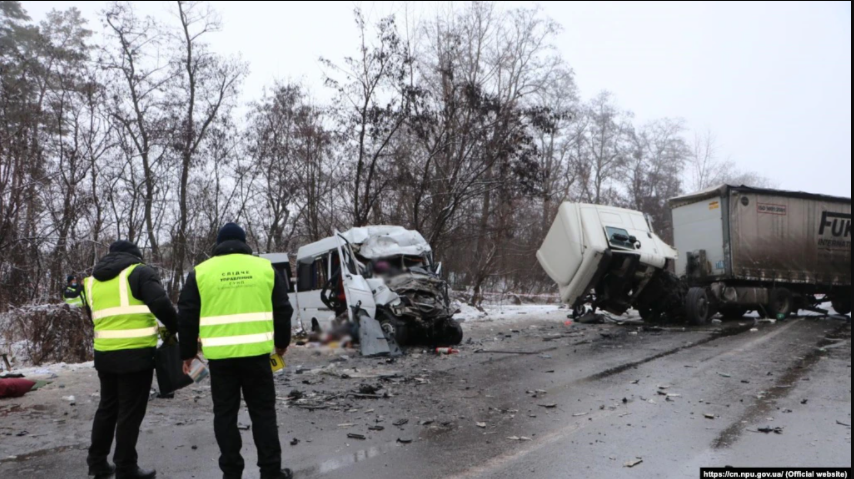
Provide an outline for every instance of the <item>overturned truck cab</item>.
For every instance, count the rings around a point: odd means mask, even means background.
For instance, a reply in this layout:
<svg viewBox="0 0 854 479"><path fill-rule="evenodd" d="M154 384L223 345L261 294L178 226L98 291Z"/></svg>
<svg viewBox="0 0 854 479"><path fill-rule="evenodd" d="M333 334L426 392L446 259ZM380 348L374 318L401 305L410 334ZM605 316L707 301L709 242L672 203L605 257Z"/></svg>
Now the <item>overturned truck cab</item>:
<svg viewBox="0 0 854 479"><path fill-rule="evenodd" d="M655 235L647 218L641 212L606 206L566 202L561 205L556 219L537 254L537 258L546 272L559 286L561 298L578 314L586 304L617 315L622 315L632 308L637 309L646 321L681 315L686 289L672 271L678 256L676 251Z"/></svg>

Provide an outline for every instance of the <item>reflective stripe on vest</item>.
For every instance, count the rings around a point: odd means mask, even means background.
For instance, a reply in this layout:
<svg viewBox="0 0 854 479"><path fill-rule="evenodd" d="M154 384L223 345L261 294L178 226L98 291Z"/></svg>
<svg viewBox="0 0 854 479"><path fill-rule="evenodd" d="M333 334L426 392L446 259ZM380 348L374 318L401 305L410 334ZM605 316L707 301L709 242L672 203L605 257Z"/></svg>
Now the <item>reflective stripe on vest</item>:
<svg viewBox="0 0 854 479"><path fill-rule="evenodd" d="M92 312L92 317L95 324L95 350L104 352L157 347L158 328L155 316L143 302L133 297L127 278L139 264L124 269L117 277L107 281L99 281L92 277L87 278L85 282L86 292L86 299Z"/></svg>
<svg viewBox="0 0 854 479"><path fill-rule="evenodd" d="M275 279L275 272L269 260L243 254L233 254L213 258L195 267L197 283L201 300L200 337L205 358L212 360L257 356L270 354L274 347L274 337L272 295Z"/></svg>
<svg viewBox="0 0 854 479"><path fill-rule="evenodd" d="M64 302L69 305L72 306L83 306L84 302L82 296L78 294L77 296L71 297L65 297L64 295Z"/></svg>

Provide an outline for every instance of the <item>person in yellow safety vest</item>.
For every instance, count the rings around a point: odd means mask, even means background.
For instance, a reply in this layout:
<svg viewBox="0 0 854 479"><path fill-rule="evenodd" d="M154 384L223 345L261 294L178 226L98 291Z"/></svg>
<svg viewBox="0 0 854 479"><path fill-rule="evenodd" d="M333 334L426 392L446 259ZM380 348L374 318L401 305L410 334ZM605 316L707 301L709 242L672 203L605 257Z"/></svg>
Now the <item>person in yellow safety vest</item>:
<svg viewBox="0 0 854 479"><path fill-rule="evenodd" d="M73 275L68 275L66 286L63 292L63 299L65 303L72 307L80 307L84 305L83 292L83 285L79 283L77 277Z"/></svg>
<svg viewBox="0 0 854 479"><path fill-rule="evenodd" d="M230 222L220 229L212 258L199 265L188 275L179 299L179 332L181 355L185 362L184 369L188 373L201 341L202 351L209 364L214 412L214 432L221 451L219 463L224 479L237 479L242 477L245 464L241 453L242 443L238 420L242 392L249 411L262 479L292 479L294 474L288 469L282 470L281 450L276 415L276 393L270 359L273 351L283 357L290 343L292 307L289 302L286 281L267 260L255 257L247 244L245 230Z"/></svg>
<svg viewBox="0 0 854 479"><path fill-rule="evenodd" d="M142 253L136 245L127 241L117 241L110 246L109 254L99 260L91 276L84 281L84 297L95 327L95 365L100 381L100 403L93 422L91 445L88 456L89 475L105 479L115 474L116 479L148 479L156 477L156 472L139 469L136 448L140 426L145 416L155 368L154 357L158 339L158 319L173 336L177 331L177 313L162 285L156 270L143 264ZM115 466L109 465L108 458L114 438L116 443L114 456Z"/></svg>

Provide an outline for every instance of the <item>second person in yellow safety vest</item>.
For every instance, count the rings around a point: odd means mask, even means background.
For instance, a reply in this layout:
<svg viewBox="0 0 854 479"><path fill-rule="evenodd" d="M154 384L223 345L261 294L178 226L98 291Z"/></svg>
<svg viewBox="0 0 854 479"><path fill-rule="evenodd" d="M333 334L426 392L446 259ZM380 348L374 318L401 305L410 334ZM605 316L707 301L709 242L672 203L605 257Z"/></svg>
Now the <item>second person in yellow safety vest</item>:
<svg viewBox="0 0 854 479"><path fill-rule="evenodd" d="M73 275L69 275L67 278L67 283L65 288L63 291L63 299L65 303L72 307L80 307L84 305L83 292L83 285L79 283L77 277Z"/></svg>
<svg viewBox="0 0 854 479"><path fill-rule="evenodd" d="M249 411L262 479L290 479L294 476L290 470L281 468L281 452L276 413L276 393L270 359L274 350L280 355L284 355L290 343L292 307L289 302L286 282L267 260L255 257L247 244L245 230L230 222L220 230L213 258L199 265L188 276L179 300L179 324L181 353L186 373L198 351L198 337L201 341L203 355L209 360L212 397L214 405L214 432L221 451L219 463L224 479L240 479L246 464L241 454L242 440L237 424L242 394Z"/></svg>
<svg viewBox="0 0 854 479"><path fill-rule="evenodd" d="M127 241L118 241L110 246L110 252L97 263L92 276L84 280L84 298L94 324L95 365L100 381L100 403L94 419L88 459L89 475L99 479L111 477L115 473L116 479L150 479L156 477L156 471L146 471L139 468L136 447L141 425L145 416L153 378L155 349L158 339L158 319L173 335L177 330L177 314L162 285L156 270L143 264L142 254L137 246ZM107 461L115 437L115 468Z"/></svg>

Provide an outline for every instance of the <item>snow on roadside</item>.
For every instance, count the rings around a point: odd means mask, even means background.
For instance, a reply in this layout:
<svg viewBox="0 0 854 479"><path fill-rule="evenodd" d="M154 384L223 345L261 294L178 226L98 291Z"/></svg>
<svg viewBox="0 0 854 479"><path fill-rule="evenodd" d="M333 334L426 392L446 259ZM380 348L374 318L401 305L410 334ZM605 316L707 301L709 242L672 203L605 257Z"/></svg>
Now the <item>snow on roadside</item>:
<svg viewBox="0 0 854 479"><path fill-rule="evenodd" d="M16 368L11 372L18 374L23 374L26 378L47 379L57 377L65 373L94 368L94 361L89 362L74 364L61 363L44 365L35 367L21 368Z"/></svg>
<svg viewBox="0 0 854 479"><path fill-rule="evenodd" d="M483 306L484 312L468 305L459 305L461 312L453 317L456 319L469 323L512 320L517 321L528 319L535 320L539 320L547 316L553 317L558 316L565 317L569 312L565 309L561 309L559 305L490 305L488 304Z"/></svg>

